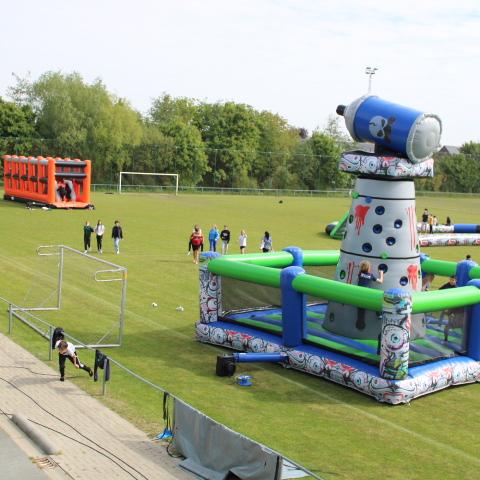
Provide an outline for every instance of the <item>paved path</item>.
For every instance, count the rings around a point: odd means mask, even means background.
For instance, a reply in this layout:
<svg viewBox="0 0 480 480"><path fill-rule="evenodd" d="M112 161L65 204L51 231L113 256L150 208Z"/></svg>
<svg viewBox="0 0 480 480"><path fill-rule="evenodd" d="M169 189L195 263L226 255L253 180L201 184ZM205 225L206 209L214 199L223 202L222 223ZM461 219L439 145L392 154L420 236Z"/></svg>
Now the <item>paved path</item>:
<svg viewBox="0 0 480 480"><path fill-rule="evenodd" d="M35 467L41 475L36 477L35 468L31 477L20 477L24 480L44 477L54 479L131 479L144 480L169 479L192 480L191 476L178 466L178 460L169 457L163 446L150 440L145 433L141 431L69 381L60 382L58 373L0 333L0 409L10 414L22 414L31 420L63 433L84 444L79 443L44 427L36 426L52 442L60 447L62 454L46 456L4 415L0 415L0 429L14 442L8 441L11 454L23 468L34 459L39 467ZM0 456L0 462L5 462L5 456ZM5 466L0 463L0 472ZM92 440L103 448L95 445ZM18 389L31 397L24 395Z"/></svg>

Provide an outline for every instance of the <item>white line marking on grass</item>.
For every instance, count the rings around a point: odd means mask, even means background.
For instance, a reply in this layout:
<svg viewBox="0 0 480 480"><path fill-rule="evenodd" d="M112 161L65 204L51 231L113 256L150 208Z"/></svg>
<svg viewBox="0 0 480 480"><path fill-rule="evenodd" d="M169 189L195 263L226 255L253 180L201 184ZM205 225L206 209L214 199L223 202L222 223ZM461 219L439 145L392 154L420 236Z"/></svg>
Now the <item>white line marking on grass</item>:
<svg viewBox="0 0 480 480"><path fill-rule="evenodd" d="M362 416L366 417L383 424L389 427L411 435L426 443L451 452L468 460L476 464L480 465L480 458L474 456L454 447L426 436L390 421L368 412L365 410L354 406L323 392L320 392L308 386L294 380L282 376L283 380L294 385L314 393L319 396L336 403L344 406L349 409L354 411ZM266 370L266 367L258 366L263 369ZM358 394L362 394L359 391Z"/></svg>
<svg viewBox="0 0 480 480"><path fill-rule="evenodd" d="M480 465L480 458L471 455L459 449L438 441L373 414L345 402L323 392L321 392L299 382L285 377L269 369L268 371L278 376L282 376L282 380L309 391L321 397L345 407L363 416L383 424L389 427L413 436L426 443L447 451L464 458L476 464ZM192 339L192 336L176 331L168 327L163 326L148 318L127 309L125 313L140 320L145 324L153 325L156 329L169 331L171 335L187 339ZM32 269L24 265L19 268L18 263L4 256L0 255L0 259L13 265L20 270L36 273L50 278L50 275ZM98 297L74 285L68 285L73 290L80 290L84 295L93 297L97 300L109 305L117 306L117 304ZM225 352L220 346L209 344L215 350L219 352ZM257 365L261 370L268 370L263 365Z"/></svg>
<svg viewBox="0 0 480 480"><path fill-rule="evenodd" d="M125 316L130 316L137 319L140 322L146 325L155 327L156 330L169 331L171 335L186 339L192 339L192 336L179 332L173 329L157 323L157 321L141 315L127 308L125 310ZM106 305L113 308L118 308L118 302L108 300L100 295L100 297L83 288L71 283L62 287L63 291L67 290L76 291L87 297L94 299L98 303ZM57 277L35 269L26 265L20 265L14 260L0 254L0 260L15 267L18 270L29 274L33 274L47 278L51 280L56 280ZM119 324L117 319L110 324L110 326L116 323ZM52 288L56 289L56 285Z"/></svg>
<svg viewBox="0 0 480 480"><path fill-rule="evenodd" d="M480 465L480 458L474 456L464 451L429 437L390 421L368 412L365 410L354 406L330 395L323 392L321 392L295 380L290 379L278 373L267 368L260 364L256 366L261 369L282 377L282 380L309 391L321 397L354 411L360 415L383 424L389 427L413 436L426 443L451 452L476 464ZM225 349L221 349L218 345L208 344L216 350L223 353ZM360 392L356 393L360 395L364 395Z"/></svg>

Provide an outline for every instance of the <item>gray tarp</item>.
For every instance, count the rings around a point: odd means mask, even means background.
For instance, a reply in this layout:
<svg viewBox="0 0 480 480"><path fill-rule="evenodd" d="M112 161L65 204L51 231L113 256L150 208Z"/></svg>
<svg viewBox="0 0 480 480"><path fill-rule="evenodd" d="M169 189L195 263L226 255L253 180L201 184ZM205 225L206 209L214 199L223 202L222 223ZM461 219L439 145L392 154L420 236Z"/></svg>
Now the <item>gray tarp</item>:
<svg viewBox="0 0 480 480"><path fill-rule="evenodd" d="M280 480L281 472L282 458L270 450L214 421L205 415L175 398L174 411L174 437L173 444L178 453L187 458L180 465L186 469L208 480L225 480L230 472L243 480Z"/></svg>

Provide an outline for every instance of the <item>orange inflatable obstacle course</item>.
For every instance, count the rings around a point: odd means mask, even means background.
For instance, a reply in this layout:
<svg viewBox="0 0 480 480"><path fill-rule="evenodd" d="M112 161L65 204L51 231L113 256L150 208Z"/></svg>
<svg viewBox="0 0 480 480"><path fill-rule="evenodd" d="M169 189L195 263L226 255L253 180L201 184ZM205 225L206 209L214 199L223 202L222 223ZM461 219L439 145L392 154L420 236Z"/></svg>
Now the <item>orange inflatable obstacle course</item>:
<svg viewBox="0 0 480 480"><path fill-rule="evenodd" d="M90 203L91 161L67 158L37 157L30 157L10 155L3 156L4 164L4 199L22 202L29 204L47 206L51 208L79 209L94 208Z"/></svg>

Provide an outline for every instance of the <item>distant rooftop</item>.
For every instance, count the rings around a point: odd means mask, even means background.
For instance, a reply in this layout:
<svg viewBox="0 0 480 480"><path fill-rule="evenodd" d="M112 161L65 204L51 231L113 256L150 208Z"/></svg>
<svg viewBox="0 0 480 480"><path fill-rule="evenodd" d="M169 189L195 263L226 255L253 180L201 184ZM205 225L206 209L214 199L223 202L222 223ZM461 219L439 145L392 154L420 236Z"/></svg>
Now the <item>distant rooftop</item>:
<svg viewBox="0 0 480 480"><path fill-rule="evenodd" d="M447 145L444 145L439 151L439 153L451 155L455 155L460 154L460 150L459 147Z"/></svg>

